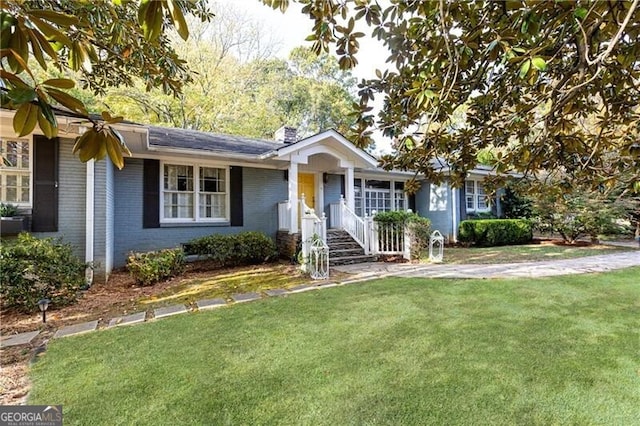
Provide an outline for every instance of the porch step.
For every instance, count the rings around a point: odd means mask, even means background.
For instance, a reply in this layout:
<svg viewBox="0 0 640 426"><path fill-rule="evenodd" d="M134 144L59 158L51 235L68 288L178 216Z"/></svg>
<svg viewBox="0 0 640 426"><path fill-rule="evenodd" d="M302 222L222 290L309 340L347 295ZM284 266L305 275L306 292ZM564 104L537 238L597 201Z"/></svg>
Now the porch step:
<svg viewBox="0 0 640 426"><path fill-rule="evenodd" d="M375 261L377 256L369 255L365 255L364 250L345 230L327 230L327 244L329 247L329 264L332 266L370 262Z"/></svg>
<svg viewBox="0 0 640 426"><path fill-rule="evenodd" d="M362 263L369 262L373 262L377 260L376 256L372 255L362 255L360 256L334 257L330 257L329 262L330 266L334 266L352 264Z"/></svg>

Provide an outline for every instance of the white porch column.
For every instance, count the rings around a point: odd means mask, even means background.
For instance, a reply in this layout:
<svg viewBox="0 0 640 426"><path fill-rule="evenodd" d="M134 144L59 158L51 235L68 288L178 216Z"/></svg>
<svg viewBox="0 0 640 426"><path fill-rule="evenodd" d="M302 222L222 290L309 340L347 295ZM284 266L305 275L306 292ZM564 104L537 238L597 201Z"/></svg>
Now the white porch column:
<svg viewBox="0 0 640 426"><path fill-rule="evenodd" d="M85 261L91 264L94 260L94 204L95 198L94 194L95 176L95 160L91 159L86 164L86 181L85 204ZM93 268L87 268L85 272L85 276L87 283L91 284L93 281Z"/></svg>
<svg viewBox="0 0 640 426"><path fill-rule="evenodd" d="M459 224L458 216L459 210L458 204L459 198L458 188L451 188L451 193L452 201L451 199L452 217L452 238L453 242L457 242L457 235Z"/></svg>
<svg viewBox="0 0 640 426"><path fill-rule="evenodd" d="M355 200L354 177L354 170L353 166L346 167L345 184L345 193L346 191L345 197L347 206L351 211L355 211Z"/></svg>
<svg viewBox="0 0 640 426"><path fill-rule="evenodd" d="M299 210L298 191L298 163L291 161L288 170L288 198L290 206L290 233L298 233L298 214Z"/></svg>

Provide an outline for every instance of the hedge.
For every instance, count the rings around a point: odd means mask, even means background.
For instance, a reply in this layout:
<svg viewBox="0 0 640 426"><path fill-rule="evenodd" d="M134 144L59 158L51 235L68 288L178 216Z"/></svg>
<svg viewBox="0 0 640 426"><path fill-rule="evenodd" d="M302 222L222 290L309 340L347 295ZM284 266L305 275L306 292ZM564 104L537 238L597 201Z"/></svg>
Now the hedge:
<svg viewBox="0 0 640 426"><path fill-rule="evenodd" d="M147 286L177 275L183 272L185 267L185 258L184 251L180 248L175 249L168 249L143 253L131 253L127 260L127 267L131 275L139 285Z"/></svg>
<svg viewBox="0 0 640 426"><path fill-rule="evenodd" d="M185 244L185 251L189 254L194 254L206 257L220 264L220 266L236 266L262 263L276 256L277 252L276 246L273 240L263 233L252 231L248 231L235 234L224 235L220 234L214 234L192 240Z"/></svg>
<svg viewBox="0 0 640 426"><path fill-rule="evenodd" d="M41 298L49 298L53 307L59 307L75 302L78 290L86 284L85 271L88 265L75 256L70 245L51 238L38 239L27 233L22 233L13 241L0 244L0 294L2 306L15 308L28 312L38 310L37 303Z"/></svg>
<svg viewBox="0 0 640 426"><path fill-rule="evenodd" d="M466 220L461 222L459 228L458 239L461 242L485 247L518 244L525 244L531 242L533 235L531 222L523 219L488 219L486 220Z"/></svg>

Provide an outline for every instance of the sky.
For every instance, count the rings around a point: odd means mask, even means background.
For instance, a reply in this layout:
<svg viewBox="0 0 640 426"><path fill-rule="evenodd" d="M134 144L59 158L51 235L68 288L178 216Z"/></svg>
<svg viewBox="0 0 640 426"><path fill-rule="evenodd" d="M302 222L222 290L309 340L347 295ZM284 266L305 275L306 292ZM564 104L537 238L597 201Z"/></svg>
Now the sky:
<svg viewBox="0 0 640 426"><path fill-rule="evenodd" d="M292 3L284 14L278 10L274 10L264 4L259 0L222 0L219 5L230 4L241 9L260 22L264 23L265 29L270 31L274 34L274 38L279 41L279 48L275 56L286 59L290 51L297 46L311 46L311 42L305 41L306 37L312 33L313 21L301 13L302 4ZM389 54L379 41L370 37L370 30L365 26L360 30L368 35L360 39L360 50L357 56L359 64L351 71L358 80L365 78L375 78L375 68L383 70L389 67L384 63ZM378 133L374 133L374 139L376 143L376 153L386 153L391 151L390 141ZM381 104L380 99L376 99L375 107L380 108Z"/></svg>

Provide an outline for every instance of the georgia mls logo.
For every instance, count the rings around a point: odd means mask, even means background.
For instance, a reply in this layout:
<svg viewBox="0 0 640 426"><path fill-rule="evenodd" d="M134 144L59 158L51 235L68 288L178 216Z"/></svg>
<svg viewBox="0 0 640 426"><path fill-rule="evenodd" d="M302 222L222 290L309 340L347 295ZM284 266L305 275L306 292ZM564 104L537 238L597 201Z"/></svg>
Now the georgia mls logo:
<svg viewBox="0 0 640 426"><path fill-rule="evenodd" d="M26 405L24 406L0 406L0 426L62 426L62 405L52 406L32 406Z"/></svg>

